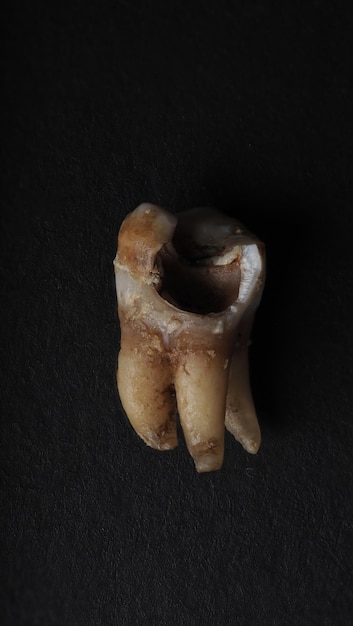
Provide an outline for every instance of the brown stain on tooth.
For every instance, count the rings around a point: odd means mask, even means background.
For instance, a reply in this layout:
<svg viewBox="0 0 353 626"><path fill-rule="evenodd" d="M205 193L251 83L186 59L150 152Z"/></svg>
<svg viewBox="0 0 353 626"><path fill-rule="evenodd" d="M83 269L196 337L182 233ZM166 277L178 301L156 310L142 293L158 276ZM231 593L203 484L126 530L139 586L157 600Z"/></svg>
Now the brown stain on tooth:
<svg viewBox="0 0 353 626"><path fill-rule="evenodd" d="M176 421L176 403L172 370L168 356L165 352L163 342L158 332L152 332L145 327L143 323L135 322L122 327L121 350L119 354L118 387L122 403L132 425L141 438L150 446L160 450L168 450L177 446Z"/></svg>
<svg viewBox="0 0 353 626"><path fill-rule="evenodd" d="M156 254L162 246L170 240L173 235L176 223L176 218L168 211L156 205L145 203L140 206L126 217L121 226L118 237L118 252L120 261L132 270L143 275L153 271L154 259Z"/></svg>
<svg viewBox="0 0 353 626"><path fill-rule="evenodd" d="M219 442L216 437L212 437L207 440L195 445L195 457L199 457L205 454L214 453L215 453L218 445L219 445Z"/></svg>
<svg viewBox="0 0 353 626"><path fill-rule="evenodd" d="M170 450L175 448L178 444L176 436L176 410L171 408L168 412L168 416L166 420L160 424L156 425L153 429L142 430L144 440L149 446L159 450Z"/></svg>
<svg viewBox="0 0 353 626"><path fill-rule="evenodd" d="M212 437L206 441L197 444L194 449L193 454L196 469L198 473L203 473L220 469L223 463L223 442L219 442L216 438ZM221 448L222 452L219 455L219 448Z"/></svg>

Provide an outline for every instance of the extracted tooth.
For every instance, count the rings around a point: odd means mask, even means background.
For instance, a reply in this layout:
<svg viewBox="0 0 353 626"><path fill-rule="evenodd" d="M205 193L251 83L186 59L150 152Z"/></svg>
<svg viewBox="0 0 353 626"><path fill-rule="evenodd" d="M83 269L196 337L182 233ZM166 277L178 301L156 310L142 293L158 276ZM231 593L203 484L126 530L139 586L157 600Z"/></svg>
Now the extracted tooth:
<svg viewBox="0 0 353 626"><path fill-rule="evenodd" d="M121 349L119 354L117 380L122 404L134 429L147 444L159 450L167 450L177 446L176 415L178 411L187 446L199 473L221 468L224 454L224 425L250 453L256 452L260 444L260 431L252 399L248 375L248 344L254 312L260 301L264 279L264 246L253 236L249 234L239 222L211 209L195 209L174 215L156 205L143 204L126 217L119 232L117 257L114 261L121 333Z"/></svg>

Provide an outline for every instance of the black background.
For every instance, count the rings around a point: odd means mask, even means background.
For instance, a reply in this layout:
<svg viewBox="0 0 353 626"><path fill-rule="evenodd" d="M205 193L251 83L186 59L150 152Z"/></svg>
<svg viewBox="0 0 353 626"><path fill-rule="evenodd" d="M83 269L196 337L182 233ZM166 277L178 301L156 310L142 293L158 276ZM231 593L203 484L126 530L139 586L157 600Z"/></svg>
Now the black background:
<svg viewBox="0 0 353 626"><path fill-rule="evenodd" d="M3 528L2 623L12 625L108 626L117 624L346 625L353 622L352 531L352 369L353 81L352 64L353 10L351 2L195 1L121 2L83 3L14 3L4 19L3 132L2 330L4 416L1 459ZM152 201L175 210L210 204L236 216L267 243L268 278L253 337L250 374L264 440L258 456L252 458L227 433L224 468L218 472L197 476L182 437L177 450L162 454L148 448L137 438L122 411L114 382L119 340L113 268L117 233L123 217L142 201Z"/></svg>

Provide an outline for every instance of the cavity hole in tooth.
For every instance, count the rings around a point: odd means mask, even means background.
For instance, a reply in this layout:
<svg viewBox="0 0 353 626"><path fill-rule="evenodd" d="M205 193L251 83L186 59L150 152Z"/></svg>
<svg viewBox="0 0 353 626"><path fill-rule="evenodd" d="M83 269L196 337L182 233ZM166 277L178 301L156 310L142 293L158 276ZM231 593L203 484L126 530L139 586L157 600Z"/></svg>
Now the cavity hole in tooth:
<svg viewBox="0 0 353 626"><path fill-rule="evenodd" d="M228 308L238 298L241 276L240 264L242 255L242 248L234 242L234 229L226 222L222 222L217 215L217 224L206 214L199 213L193 216L191 220L186 218L179 218L172 242L164 245L158 253L156 261L162 269L161 274L161 282L158 288L161 297L182 310L200 314L218 313Z"/></svg>

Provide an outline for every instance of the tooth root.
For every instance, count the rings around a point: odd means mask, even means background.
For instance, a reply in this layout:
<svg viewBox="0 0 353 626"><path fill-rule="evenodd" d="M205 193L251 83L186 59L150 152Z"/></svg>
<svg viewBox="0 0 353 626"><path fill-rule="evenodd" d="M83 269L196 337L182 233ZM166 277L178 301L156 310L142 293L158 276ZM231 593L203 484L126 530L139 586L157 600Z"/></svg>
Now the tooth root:
<svg viewBox="0 0 353 626"><path fill-rule="evenodd" d="M226 404L225 425L227 429L244 448L248 453L255 454L257 453L261 443L261 433L258 422L250 385L249 376L248 347L248 337L250 333L251 323L249 323L248 330L243 337L239 346L237 346L231 360Z"/></svg>
<svg viewBox="0 0 353 626"><path fill-rule="evenodd" d="M178 411L188 449L195 462L196 470L200 473L220 469L223 463L224 449L224 421L228 371L224 367L226 359L212 350L204 350L200 352L184 354L177 366L175 373L175 383Z"/></svg>
<svg viewBox="0 0 353 626"><path fill-rule="evenodd" d="M125 335L122 339L122 348L119 354L117 378L119 392L122 404L131 424L139 436L144 440L147 445L159 450L169 450L175 448L178 444L176 429L176 405L174 387L172 383L172 374L170 365L159 351L153 351L150 346L138 341L138 336L133 338Z"/></svg>

